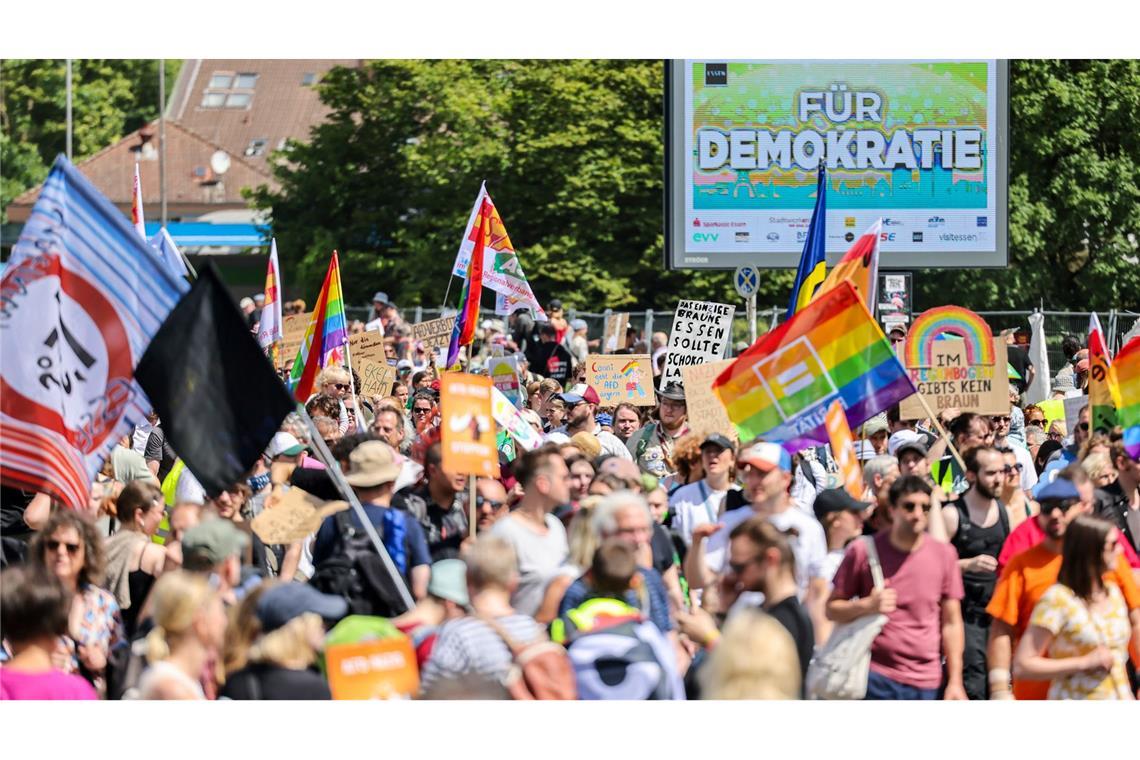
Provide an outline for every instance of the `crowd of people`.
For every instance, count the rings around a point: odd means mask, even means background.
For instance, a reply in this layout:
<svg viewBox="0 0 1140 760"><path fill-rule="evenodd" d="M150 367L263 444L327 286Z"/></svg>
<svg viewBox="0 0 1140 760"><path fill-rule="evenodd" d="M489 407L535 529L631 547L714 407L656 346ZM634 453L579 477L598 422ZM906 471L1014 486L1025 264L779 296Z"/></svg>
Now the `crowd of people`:
<svg viewBox="0 0 1140 760"><path fill-rule="evenodd" d="M290 414L246 479L208 495L166 440L154 415L117 443L92 487L90 503L68 509L44 495L3 488L0 697L7 699L331 699L323 652L339 623L359 615L382 621L386 635L407 637L415 653L419 699L801 699L814 697L812 665L829 643L860 621L876 620L865 699L1133 699L1140 687L1140 464L1127 454L1118 430L1093 430L1086 403L1070 432L1052 406L1022 403L1032 365L1021 365L1006 414L990 416L947 410L936 421L902 419L897 406L856 430L863 491L850 493L828 446L789 453L775 441L741 441L689 418L684 386L657 382L655 405L604 407L584 376L584 357L599 345L553 301L542 324L518 310L506 325L484 322L468 372L495 354L519 355L524 418L545 441L538 449L501 446L501 477L469 479L443 467L438 369L383 292L365 329L383 330L398 376L388 397L364 397L350 367L327 366L305 406L311 423ZM354 509L328 514L308 536L289 544L267 544L251 525L277 492L293 487L329 503L344 498L328 467L339 467L392 563L382 562ZM1053 382L1056 398L1081 394L1089 362L1076 351ZM617 351L662 355L668 336L631 331ZM548 377L553 344L573 357L566 383Z"/></svg>

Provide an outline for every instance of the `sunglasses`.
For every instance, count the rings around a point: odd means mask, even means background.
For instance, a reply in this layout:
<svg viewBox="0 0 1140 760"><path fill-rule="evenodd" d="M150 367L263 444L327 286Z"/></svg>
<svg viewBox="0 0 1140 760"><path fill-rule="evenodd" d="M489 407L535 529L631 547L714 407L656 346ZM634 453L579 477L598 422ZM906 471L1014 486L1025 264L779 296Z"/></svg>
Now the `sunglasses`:
<svg viewBox="0 0 1140 760"><path fill-rule="evenodd" d="M348 384L336 383L335 386L338 390L345 391L350 390L350 385Z"/></svg>
<svg viewBox="0 0 1140 760"><path fill-rule="evenodd" d="M1002 471L1004 474L1008 475L1016 472L1020 473L1023 469L1023 465L1020 463L1015 463L1017 464L1003 466Z"/></svg>
<svg viewBox="0 0 1140 760"><path fill-rule="evenodd" d="M431 408L413 408L412 412L414 416L415 415L423 415L431 413Z"/></svg>
<svg viewBox="0 0 1140 760"><path fill-rule="evenodd" d="M1010 416L995 416L991 418L994 423L1010 423Z"/></svg>
<svg viewBox="0 0 1140 760"><path fill-rule="evenodd" d="M1063 435L1056 432L1052 432L1047 435L1050 440L1059 441L1063 439Z"/></svg>
<svg viewBox="0 0 1140 760"><path fill-rule="evenodd" d="M499 500L495 500L483 497L484 496L477 496L475 501L476 507L481 507L488 504L493 510L497 510L503 507L506 502Z"/></svg>
<svg viewBox="0 0 1140 760"><path fill-rule="evenodd" d="M1059 509L1063 513L1080 503L1078 501L1068 500L1050 500L1040 502L1041 513L1048 515Z"/></svg>
<svg viewBox="0 0 1140 760"><path fill-rule="evenodd" d="M899 504L899 508L900 508L909 513L913 512L920 506L921 506L923 513L929 513L933 506L929 503L919 505L917 502L905 501Z"/></svg>
<svg viewBox="0 0 1140 760"><path fill-rule="evenodd" d="M1090 422L1081 422L1078 426L1079 429L1085 432L1090 430Z"/></svg>
<svg viewBox="0 0 1140 760"><path fill-rule="evenodd" d="M73 555L77 554L80 548L80 544L76 543L62 542L54 539L50 539L44 542L48 551L56 552L62 547L66 547L68 554Z"/></svg>
<svg viewBox="0 0 1140 760"><path fill-rule="evenodd" d="M728 562L728 567L732 574L738 576L742 574L749 566L755 562L755 559L754 559L741 563Z"/></svg>

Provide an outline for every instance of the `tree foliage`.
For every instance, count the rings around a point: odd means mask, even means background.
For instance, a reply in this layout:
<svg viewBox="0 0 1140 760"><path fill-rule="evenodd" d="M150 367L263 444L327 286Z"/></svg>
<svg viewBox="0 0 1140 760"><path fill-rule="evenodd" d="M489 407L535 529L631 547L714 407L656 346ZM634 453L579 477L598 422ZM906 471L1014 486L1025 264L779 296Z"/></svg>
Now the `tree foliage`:
<svg viewBox="0 0 1140 760"><path fill-rule="evenodd" d="M4 91L0 108L0 163L3 167L0 203L4 209L14 197L44 180L56 155L66 152L66 62L62 60L34 59L9 59L0 63L0 82ZM123 136L157 117L159 108L158 61L153 59L116 59L110 60L76 59L73 63L73 159L77 162L112 144ZM173 85L180 61L167 60L166 64L168 92Z"/></svg>

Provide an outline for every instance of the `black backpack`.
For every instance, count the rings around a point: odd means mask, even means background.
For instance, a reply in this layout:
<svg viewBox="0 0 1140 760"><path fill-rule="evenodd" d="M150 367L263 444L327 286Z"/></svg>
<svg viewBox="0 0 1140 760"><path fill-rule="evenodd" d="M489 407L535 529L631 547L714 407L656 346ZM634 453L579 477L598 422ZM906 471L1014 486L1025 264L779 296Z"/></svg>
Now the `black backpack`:
<svg viewBox="0 0 1140 760"><path fill-rule="evenodd" d="M353 526L346 510L334 515L339 541L337 550L317 566L309 583L320 592L343 597L349 603L349 613L389 618L403 614L408 608L399 591L397 581L393 579L365 531ZM383 526L376 526L377 533L383 538Z"/></svg>

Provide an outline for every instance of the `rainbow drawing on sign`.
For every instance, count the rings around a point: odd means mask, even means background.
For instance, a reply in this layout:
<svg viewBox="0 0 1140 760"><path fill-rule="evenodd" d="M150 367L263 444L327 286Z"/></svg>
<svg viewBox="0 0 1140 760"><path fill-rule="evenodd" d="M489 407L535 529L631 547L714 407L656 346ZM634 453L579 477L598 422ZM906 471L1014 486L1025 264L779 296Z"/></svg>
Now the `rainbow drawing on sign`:
<svg viewBox="0 0 1140 760"><path fill-rule="evenodd" d="M624 381L627 400L636 397L643 398L647 395L641 384L642 373L637 360L631 360L619 372Z"/></svg>
<svg viewBox="0 0 1140 760"><path fill-rule="evenodd" d="M925 311L915 319L907 338L904 351L904 363L909 368L929 367L933 365L932 357L934 342L944 336L949 335L964 339L967 355L969 365L994 365L995 355L992 332L987 323L977 314L967 309L953 306L944 306Z"/></svg>

